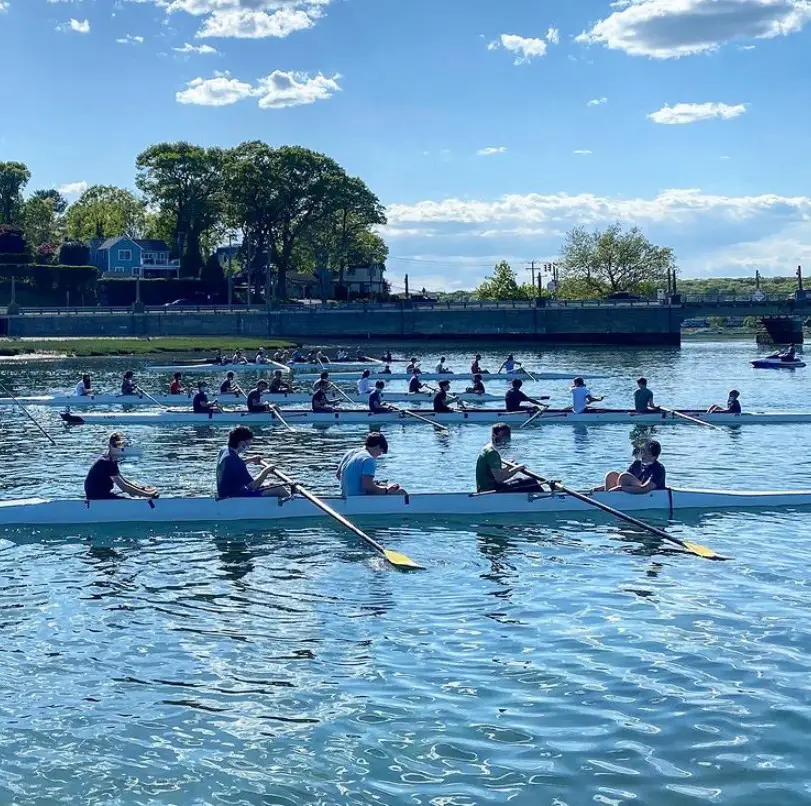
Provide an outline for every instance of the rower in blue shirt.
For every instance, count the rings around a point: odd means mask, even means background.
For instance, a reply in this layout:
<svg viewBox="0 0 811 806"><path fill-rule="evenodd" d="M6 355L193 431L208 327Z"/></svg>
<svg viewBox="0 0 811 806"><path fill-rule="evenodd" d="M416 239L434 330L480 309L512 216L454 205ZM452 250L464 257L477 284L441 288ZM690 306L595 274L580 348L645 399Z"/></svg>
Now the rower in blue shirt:
<svg viewBox="0 0 811 806"><path fill-rule="evenodd" d="M740 398L740 392L734 389L729 392L726 408L715 403L707 409L708 413L714 413L741 414L742 410L739 398Z"/></svg>
<svg viewBox="0 0 811 806"><path fill-rule="evenodd" d="M368 402L369 412L373 414L383 413L391 410L382 401L382 393L385 388L385 382L379 380L375 382L375 390L369 394Z"/></svg>
<svg viewBox="0 0 811 806"><path fill-rule="evenodd" d="M388 444L384 435L373 431L366 436L364 448L359 450L350 450L342 458L336 473L336 478L340 479L342 496L347 497L370 495L395 495L406 496L407 492L397 484L391 484L375 481L377 459L388 452Z"/></svg>
<svg viewBox="0 0 811 806"><path fill-rule="evenodd" d="M284 498L289 496L288 489L281 485L265 486L264 482L273 471L274 467L266 463L261 455L247 455L254 435L250 428L243 426L236 426L229 434L227 446L221 449L217 458L216 477L217 498L275 497ZM259 474L254 478L246 467L250 464L264 465Z"/></svg>
<svg viewBox="0 0 811 806"><path fill-rule="evenodd" d="M639 450L639 456L625 472L611 471L606 475L604 485L593 489L598 491L625 492L635 494L642 494L658 490L666 490L666 468L658 461L661 453L661 444L655 440L649 440L642 445Z"/></svg>
<svg viewBox="0 0 811 806"><path fill-rule="evenodd" d="M217 400L209 401L207 394L208 384L205 380L198 383L198 391L195 395L192 402L193 408L193 412L199 414L207 414L215 412L221 412L222 409Z"/></svg>

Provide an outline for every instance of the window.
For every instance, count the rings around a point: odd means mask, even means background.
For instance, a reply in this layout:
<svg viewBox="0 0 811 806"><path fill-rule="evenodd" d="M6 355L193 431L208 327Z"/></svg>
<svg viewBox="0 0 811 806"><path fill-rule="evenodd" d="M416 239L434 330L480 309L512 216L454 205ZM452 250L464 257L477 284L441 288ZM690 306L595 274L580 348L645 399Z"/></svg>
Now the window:
<svg viewBox="0 0 811 806"><path fill-rule="evenodd" d="M142 265L147 266L151 266L156 265L157 262L155 253L151 252L144 252L142 258Z"/></svg>
<svg viewBox="0 0 811 806"><path fill-rule="evenodd" d="M126 249L118 249L118 260L123 261L132 261L132 250Z"/></svg>
<svg viewBox="0 0 811 806"><path fill-rule="evenodd" d="M115 267L114 267L113 271L117 273L124 273L128 270L125 267L117 266Z"/></svg>

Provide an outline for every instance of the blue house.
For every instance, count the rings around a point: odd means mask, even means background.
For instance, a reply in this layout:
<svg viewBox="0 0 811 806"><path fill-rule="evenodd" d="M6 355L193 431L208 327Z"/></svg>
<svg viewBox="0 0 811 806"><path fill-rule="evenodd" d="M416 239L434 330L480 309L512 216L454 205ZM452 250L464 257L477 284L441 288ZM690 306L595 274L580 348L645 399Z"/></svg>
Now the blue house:
<svg viewBox="0 0 811 806"><path fill-rule="evenodd" d="M89 242L90 256L90 263L98 268L102 275L125 277L156 277L179 276L179 261L169 261L169 248L164 240L135 239L123 236L102 240L98 239Z"/></svg>

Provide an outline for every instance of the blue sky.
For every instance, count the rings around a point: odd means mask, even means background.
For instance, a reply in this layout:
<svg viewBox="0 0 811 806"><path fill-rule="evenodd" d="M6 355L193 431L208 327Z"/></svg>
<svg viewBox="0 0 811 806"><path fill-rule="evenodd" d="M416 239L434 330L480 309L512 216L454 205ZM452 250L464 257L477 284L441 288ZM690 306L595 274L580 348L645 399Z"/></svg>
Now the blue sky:
<svg viewBox="0 0 811 806"><path fill-rule="evenodd" d="M249 139L301 144L328 153L369 184L389 208L390 276L397 287L407 271L414 287L451 288L473 285L502 257L520 268L526 260L553 260L566 230L577 224L595 228L614 221L639 224L652 238L675 247L683 276L789 273L803 261L811 271L811 166L807 154L811 117L811 3L807 0L380 0L0 0L0 159L24 160L34 173L31 185L77 191L86 183L133 185L135 154L155 141L180 139L227 146Z"/></svg>

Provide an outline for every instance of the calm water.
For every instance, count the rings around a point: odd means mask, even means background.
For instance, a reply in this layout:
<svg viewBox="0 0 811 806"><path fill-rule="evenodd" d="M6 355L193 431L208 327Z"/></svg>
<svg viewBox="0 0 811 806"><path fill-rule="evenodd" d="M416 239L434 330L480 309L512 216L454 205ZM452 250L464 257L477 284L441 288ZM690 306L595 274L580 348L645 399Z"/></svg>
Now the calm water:
<svg viewBox="0 0 811 806"><path fill-rule="evenodd" d="M346 534L323 524L286 530L254 526L0 530L0 699L0 804L324 804L541 805L697 803L782 806L811 803L811 761L806 750L811 722L811 586L808 512L706 514L685 517L669 527L675 535L707 544L735 559L719 564L675 553L603 518L576 520L393 523L369 532L428 566L425 572L407 575L388 570ZM733 385L741 390L744 408L810 408L811 369L788 373L750 370L754 344L692 343L679 350L573 349L522 355L530 366L611 375L590 385L616 406L628 403L637 373L645 372L660 404L692 405L722 402ZM810 426L758 426L724 433L686 426L657 428L671 484L741 488L811 488ZM1 498L80 494L84 472L104 442L106 429L90 425L64 432L55 411L34 410L59 443L53 449L13 410L0 409ZM487 427L470 425L443 434L418 426L388 428L391 451L380 473L414 491L468 489ZM609 468L628 464L633 433L628 426L547 427L516 433L509 455L576 485L594 483ZM213 457L225 430L133 427L126 434L145 451L142 460L126 464L126 474L171 492L208 494L213 481ZM364 433L360 426L326 430L264 431L256 442L319 491L335 491L334 464ZM34 362L0 370L0 381L23 394L72 387L86 365L103 387L131 364L148 390L165 380L142 371L147 361ZM529 388L567 402L565 382ZM461 368L463 355L450 352L448 362Z"/></svg>

